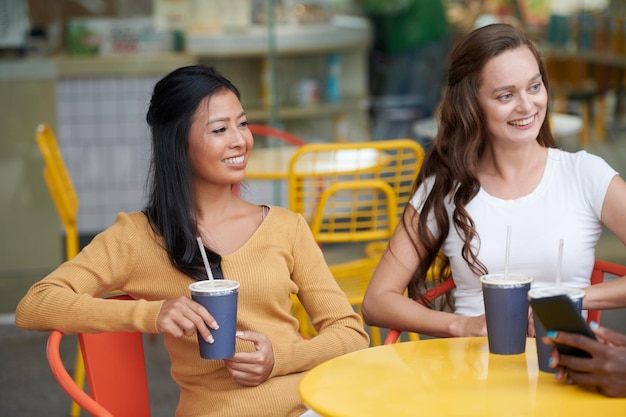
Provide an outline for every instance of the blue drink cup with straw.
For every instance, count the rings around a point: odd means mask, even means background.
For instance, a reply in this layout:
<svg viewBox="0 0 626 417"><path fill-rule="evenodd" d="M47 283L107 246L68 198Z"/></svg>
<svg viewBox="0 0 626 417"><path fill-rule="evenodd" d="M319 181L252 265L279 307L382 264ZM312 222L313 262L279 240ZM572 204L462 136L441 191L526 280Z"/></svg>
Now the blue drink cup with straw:
<svg viewBox="0 0 626 417"><path fill-rule="evenodd" d="M484 275L480 277L483 295L488 337L489 351L494 354L501 354L506 355L523 353L525 351L528 322L529 301L528 294L533 278L523 274L508 274L511 236L511 228L508 224L505 251L505 273Z"/></svg>
<svg viewBox="0 0 626 417"><path fill-rule="evenodd" d="M550 287L534 288L528 293L529 299L535 299L564 294L568 296L573 302L576 307L578 312L582 314L582 305L585 292L580 288L568 287L561 284L561 274L564 245L564 239L561 238L559 242L558 255L555 285ZM535 329L536 345L539 369L544 372L553 373L557 370L549 367L549 359L552 346L543 343L542 339L547 335L547 331L535 314L533 312L533 320Z"/></svg>
<svg viewBox="0 0 626 417"><path fill-rule="evenodd" d="M237 310L239 282L222 279L214 279L201 237L197 237L198 244L206 270L209 279L195 282L189 285L192 299L205 307L217 322L219 328L211 331L214 341L210 343L203 339L199 333L197 334L201 358L209 359L223 359L232 357L235 353Z"/></svg>
<svg viewBox="0 0 626 417"><path fill-rule="evenodd" d="M564 294L568 296L574 303L579 313L582 313L582 304L585 293L581 288L568 287L561 285L549 287L537 288L530 290L528 295L529 299L536 299ZM553 346L543 343L542 339L547 335L547 331L540 321L537 316L533 313L533 319L535 331L538 366L541 371L551 373L557 372L555 368L550 368L549 363L550 354Z"/></svg>
<svg viewBox="0 0 626 417"><path fill-rule="evenodd" d="M489 274L481 277L487 327L489 349L490 353L507 355L525 353L529 306L528 294L533 278L527 275L519 274Z"/></svg>
<svg viewBox="0 0 626 417"><path fill-rule="evenodd" d="M200 353L201 357L207 359L222 359L232 357L235 353L236 328L237 316L238 290L240 285L237 281L217 279L219 280L207 280L195 282L189 285L192 299L205 307L218 323L219 329L215 330L211 329L211 333L214 339L214 343L209 343L198 334L198 338Z"/></svg>

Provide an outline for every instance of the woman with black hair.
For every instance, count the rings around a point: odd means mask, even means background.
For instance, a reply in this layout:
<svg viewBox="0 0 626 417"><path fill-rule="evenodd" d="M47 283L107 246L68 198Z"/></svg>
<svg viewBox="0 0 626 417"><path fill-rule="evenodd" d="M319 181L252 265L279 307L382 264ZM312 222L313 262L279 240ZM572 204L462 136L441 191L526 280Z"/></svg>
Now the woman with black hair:
<svg viewBox="0 0 626 417"><path fill-rule="evenodd" d="M152 136L152 154L149 202L142 212L118 214L115 224L100 234L75 257L32 286L17 308L16 325L20 328L45 331L55 329L68 333L85 332L136 331L148 333L163 333L172 364L171 375L181 388L176 416L299 416L307 412L298 395L298 384L304 372L323 361L368 346L368 337L359 318L334 280L304 218L281 207L257 206L244 201L231 191L233 186L242 182L253 139L236 87L214 69L190 65L174 71L156 83L147 116ZM208 279L196 238L200 236L209 255L212 272L216 279L223 277L240 282L235 356L224 360L203 360L199 354L197 334L211 342L211 330L220 326L203 306L191 300L188 285L195 280ZM310 316L318 335L308 341L298 334L298 321L291 315L292 295L296 295ZM99 297L119 289L133 297L135 301L103 300Z"/></svg>

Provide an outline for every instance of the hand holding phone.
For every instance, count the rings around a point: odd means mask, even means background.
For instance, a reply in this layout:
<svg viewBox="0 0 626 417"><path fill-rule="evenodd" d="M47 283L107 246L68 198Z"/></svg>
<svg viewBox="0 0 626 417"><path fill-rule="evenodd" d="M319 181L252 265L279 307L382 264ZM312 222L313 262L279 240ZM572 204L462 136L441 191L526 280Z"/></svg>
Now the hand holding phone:
<svg viewBox="0 0 626 417"><path fill-rule="evenodd" d="M564 294L540 298L531 298L530 304L536 316L547 331L563 331L573 333L581 334L596 340L596 338L594 334L570 297ZM555 346L560 353L567 355L586 357L591 357L589 353L580 349L570 346L555 342Z"/></svg>

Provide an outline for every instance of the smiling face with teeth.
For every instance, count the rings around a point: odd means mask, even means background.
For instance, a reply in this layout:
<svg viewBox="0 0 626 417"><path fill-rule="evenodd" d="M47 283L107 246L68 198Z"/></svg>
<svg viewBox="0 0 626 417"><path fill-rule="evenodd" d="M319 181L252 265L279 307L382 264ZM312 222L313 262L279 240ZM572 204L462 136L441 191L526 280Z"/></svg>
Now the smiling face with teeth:
<svg viewBox="0 0 626 417"><path fill-rule="evenodd" d="M505 52L493 58L484 65L481 78L482 82L478 94L479 100L491 140L522 143L536 140L546 116L548 100L548 95L544 86L536 58L526 45Z"/></svg>
<svg viewBox="0 0 626 417"><path fill-rule="evenodd" d="M227 89L222 89L200 103L193 117L189 137L189 158L192 169L192 177L195 185L214 185L225 186L239 183L244 180L248 153L253 148L253 138L248 126L247 118L240 101L234 93Z"/></svg>

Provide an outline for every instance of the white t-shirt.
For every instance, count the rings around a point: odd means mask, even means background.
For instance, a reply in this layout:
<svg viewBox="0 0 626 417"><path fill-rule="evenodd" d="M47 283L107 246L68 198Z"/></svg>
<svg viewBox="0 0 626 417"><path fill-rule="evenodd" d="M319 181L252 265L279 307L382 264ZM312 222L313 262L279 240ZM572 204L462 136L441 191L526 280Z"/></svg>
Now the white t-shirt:
<svg viewBox="0 0 626 417"><path fill-rule="evenodd" d="M491 196L481 188L466 208L476 227L480 242L475 241L474 246L479 247L478 258L486 267L489 273L504 273L507 226L511 224L511 236L508 272L528 274L534 277L533 287L549 286L555 283L560 239L564 240L561 282L569 286L588 287L595 257L595 247L600 237L603 227L600 221L602 206L609 183L617 173L601 158L583 151L571 153L550 147L543 177L534 191L523 197L512 200L504 200ZM453 225L452 218L453 206L450 199L446 199L446 207L451 226L449 234L442 247L444 254L449 258L456 286L455 299L455 312L460 315L475 316L485 313L479 277L474 275L461 255L462 241ZM426 181L416 192L410 202L420 212L425 196L432 187L433 181ZM429 221L430 231L436 234L432 215Z"/></svg>

